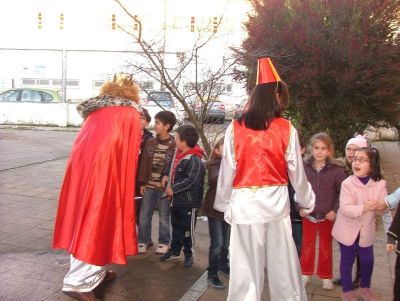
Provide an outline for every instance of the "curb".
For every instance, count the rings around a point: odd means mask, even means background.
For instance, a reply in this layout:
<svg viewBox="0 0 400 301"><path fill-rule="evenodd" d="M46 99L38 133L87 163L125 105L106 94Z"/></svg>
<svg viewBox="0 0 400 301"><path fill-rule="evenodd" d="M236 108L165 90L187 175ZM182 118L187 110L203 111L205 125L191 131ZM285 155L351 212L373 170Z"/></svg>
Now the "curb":
<svg viewBox="0 0 400 301"><path fill-rule="evenodd" d="M207 278L208 272L206 271L193 285L185 294L179 301L197 301L202 295L206 290L208 286L207 282Z"/></svg>

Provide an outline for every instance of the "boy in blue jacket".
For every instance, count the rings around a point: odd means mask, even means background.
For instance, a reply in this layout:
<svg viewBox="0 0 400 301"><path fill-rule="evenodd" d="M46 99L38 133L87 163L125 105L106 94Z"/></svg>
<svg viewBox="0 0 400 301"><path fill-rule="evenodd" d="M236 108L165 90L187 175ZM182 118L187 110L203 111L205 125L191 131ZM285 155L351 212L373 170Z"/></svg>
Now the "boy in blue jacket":
<svg viewBox="0 0 400 301"><path fill-rule="evenodd" d="M193 243L192 241L196 218L196 211L201 205L203 197L204 179L205 168L202 159L204 151L197 145L199 137L197 130L192 126L188 125L184 125L178 128L175 140L177 149L174 158L166 171L162 181L163 186L166 187L166 195L170 198L171 204L171 212L172 238L169 252L168 252L159 259L165 261L180 257L181 250L184 249L185 258L184 263L184 267L191 267L193 263L192 248Z"/></svg>

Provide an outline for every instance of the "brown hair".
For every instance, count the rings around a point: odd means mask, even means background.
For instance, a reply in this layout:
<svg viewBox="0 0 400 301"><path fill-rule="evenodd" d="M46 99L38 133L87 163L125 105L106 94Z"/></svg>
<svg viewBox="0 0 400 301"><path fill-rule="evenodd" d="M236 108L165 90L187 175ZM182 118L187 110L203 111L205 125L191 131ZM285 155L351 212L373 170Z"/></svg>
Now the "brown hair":
<svg viewBox="0 0 400 301"><path fill-rule="evenodd" d="M380 165L380 156L379 151L375 148L368 147L364 147L359 149L355 151L355 153L360 152L365 152L370 162L370 171L369 176L375 181L379 181L383 179L383 176Z"/></svg>
<svg viewBox="0 0 400 301"><path fill-rule="evenodd" d="M142 115L147 122L150 123L151 121L151 117L147 109L146 109L142 107L141 106L142 111Z"/></svg>
<svg viewBox="0 0 400 301"><path fill-rule="evenodd" d="M173 129L176 123L176 118L175 116L172 112L164 110L157 113L154 118L159 120L160 121L165 125L169 124L168 132L171 132Z"/></svg>
<svg viewBox="0 0 400 301"><path fill-rule="evenodd" d="M321 132L323 133L318 133L312 136L310 140L311 147L312 146L318 141L324 143L330 152L329 158L332 158L334 155L334 146L331 138L328 134Z"/></svg>
<svg viewBox="0 0 400 301"><path fill-rule="evenodd" d="M242 124L244 124L248 128L255 130L267 130L274 118L282 116L288 105L289 99L289 94L287 84L282 81L275 83L269 83L256 85L253 90L250 96L247 109L238 120ZM280 96L278 100L277 94Z"/></svg>
<svg viewBox="0 0 400 301"><path fill-rule="evenodd" d="M214 144L210 158L210 160L218 159L217 158L217 154L216 156L215 150L220 147L220 146L224 144L224 140L225 136L223 135L219 137L218 137L215 142Z"/></svg>

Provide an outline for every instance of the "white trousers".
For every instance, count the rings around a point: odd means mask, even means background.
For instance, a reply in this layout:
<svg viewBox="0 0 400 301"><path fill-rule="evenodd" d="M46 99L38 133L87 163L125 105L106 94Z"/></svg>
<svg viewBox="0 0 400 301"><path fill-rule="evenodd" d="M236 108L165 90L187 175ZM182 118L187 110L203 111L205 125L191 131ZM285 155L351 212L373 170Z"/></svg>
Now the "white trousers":
<svg viewBox="0 0 400 301"><path fill-rule="evenodd" d="M230 244L230 272L229 293L227 301L260 301L264 285L264 274L266 268L270 297L270 301L306 301L307 299L296 249L292 236L290 217L277 221L264 224L242 225L244 224L232 224Z"/></svg>
<svg viewBox="0 0 400 301"><path fill-rule="evenodd" d="M70 257L70 269L64 279L62 291L83 292L89 292L99 285L106 275L106 266L97 266L86 263L77 259L71 254Z"/></svg>

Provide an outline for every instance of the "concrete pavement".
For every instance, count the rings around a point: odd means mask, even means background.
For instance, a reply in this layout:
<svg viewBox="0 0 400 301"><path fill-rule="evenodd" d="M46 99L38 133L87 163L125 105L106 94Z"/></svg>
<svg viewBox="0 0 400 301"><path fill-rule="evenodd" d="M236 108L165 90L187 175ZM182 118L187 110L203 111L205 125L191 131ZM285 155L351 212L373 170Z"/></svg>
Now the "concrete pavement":
<svg viewBox="0 0 400 301"><path fill-rule="evenodd" d="M0 133L0 301L72 300L60 292L62 280L69 266L69 258L65 252L50 250L53 226L59 191L71 145L76 134L76 129L59 131L50 128L25 130L2 128ZM195 263L192 269L184 269L182 259L161 264L152 249L146 255L131 257L127 266L117 266L113 267L118 273L118 280L96 293L104 300L179 300L184 296L185 300L196 300L201 294L200 301L217 301L226 299L227 291L217 291L211 288L207 289L204 274L207 266L209 241L207 222L199 220L196 231L198 245L194 255ZM391 294L395 256L386 254L384 250L384 235L380 230L375 247L376 259L373 280L373 288L382 300L391 300ZM389 190L393 189L400 183L398 158L399 150L396 142L375 144L383 151L385 173L388 180ZM329 292L322 291L320 283L316 278L308 288L309 300L338 300L339 289ZM157 215L153 222L153 240L157 240ZM338 251L335 243L335 274L338 275ZM263 300L268 300L268 293L265 289Z"/></svg>

